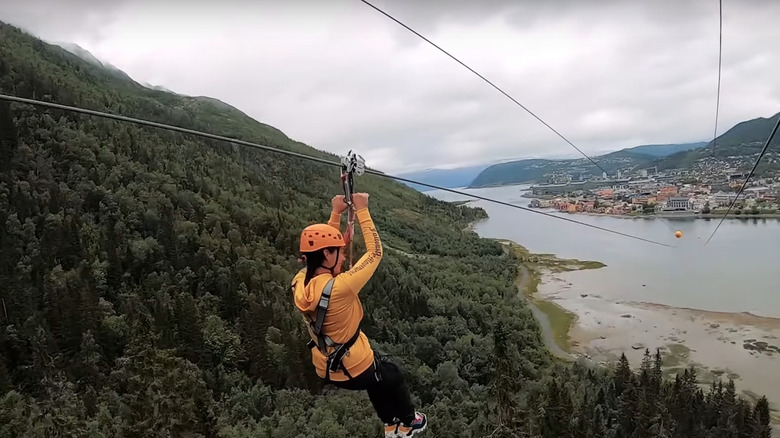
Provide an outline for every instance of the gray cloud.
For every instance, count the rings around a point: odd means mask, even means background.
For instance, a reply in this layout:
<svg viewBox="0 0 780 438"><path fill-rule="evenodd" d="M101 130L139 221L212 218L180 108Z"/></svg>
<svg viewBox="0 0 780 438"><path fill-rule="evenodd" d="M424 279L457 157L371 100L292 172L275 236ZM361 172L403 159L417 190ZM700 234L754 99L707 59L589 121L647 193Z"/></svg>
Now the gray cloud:
<svg viewBox="0 0 780 438"><path fill-rule="evenodd" d="M78 39L84 42L94 42L109 36L102 32L105 27L114 23L117 18L116 13L118 9L125 0L107 0L103 1L91 0L3 0L0 4L0 19L13 24L47 41L60 42L71 42Z"/></svg>
<svg viewBox="0 0 780 438"><path fill-rule="evenodd" d="M356 148L372 166L392 173L414 168L524 157L578 153L531 116L449 58L358 0L265 2L234 0L218 4L140 1L103 4L84 1L64 8L26 0L7 0L0 7L0 19L18 23L48 39L74 41L143 82L155 83L185 94L213 96L236 106L260 121L277 126L293 138L338 153ZM586 2L567 0L547 2L501 0L429 2L374 0L370 1L451 52L519 100L587 153L647 143L709 140L713 131L717 72L717 1L655 2L605 0ZM780 66L780 56L772 44L780 35L774 22L780 14L780 2L758 0L724 4L723 73L719 134L742 120L780 112L780 88L772 73Z"/></svg>

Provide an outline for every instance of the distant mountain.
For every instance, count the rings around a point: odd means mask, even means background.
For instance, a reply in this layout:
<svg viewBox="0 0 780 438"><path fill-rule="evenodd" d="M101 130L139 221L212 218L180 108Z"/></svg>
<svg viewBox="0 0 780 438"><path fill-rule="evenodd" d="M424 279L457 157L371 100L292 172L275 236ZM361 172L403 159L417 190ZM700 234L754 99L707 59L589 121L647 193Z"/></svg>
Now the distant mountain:
<svg viewBox="0 0 780 438"><path fill-rule="evenodd" d="M760 152L780 114L780 112L769 118L757 118L739 123L717 138L714 144L710 142L703 148L676 153L658 161L658 169L683 168L691 167L696 161L713 155L717 158L721 158L733 156L747 156L756 154ZM780 144L780 139L776 136L769 148L773 150L776 149L776 145Z"/></svg>
<svg viewBox="0 0 780 438"><path fill-rule="evenodd" d="M542 179L544 175L562 169L576 160L525 159L516 161L501 163L491 166L482 171L472 182L468 188L474 188L512 184L517 184L535 181Z"/></svg>
<svg viewBox="0 0 780 438"><path fill-rule="evenodd" d="M697 161L713 155L718 158L749 156L757 154L763 146L780 113L768 118L757 118L739 123L717 138L713 147L713 142L700 142L680 144L645 145L628 148L600 156L590 157L612 176L618 170L629 171L657 166L658 170L677 168L692 168ZM535 182L546 182L552 174L565 172L573 176L601 175L602 171L588 160L583 158L559 160L527 159L498 164L488 167L479 174L470 185L471 188ZM780 139L775 138L775 144L780 143Z"/></svg>
<svg viewBox="0 0 780 438"><path fill-rule="evenodd" d="M603 174L602 170L585 158L578 159L561 159L557 160L543 159L527 159L496 164L485 169L474 179L468 188L473 188L537 182L546 182L550 175L565 172L574 176L582 175L584 177ZM639 146L625 149L598 156L590 157L612 176L619 170L627 171L652 166L652 162L659 156L679 148L692 148L695 144L655 145Z"/></svg>
<svg viewBox="0 0 780 438"><path fill-rule="evenodd" d="M481 172L491 164L482 164L478 165L449 169L428 169L420 171L410 172L396 175L398 176L418 181L424 183L440 186L447 188L456 188L468 186L480 172ZM434 189L424 186L405 182L403 183L419 191L429 191Z"/></svg>
<svg viewBox="0 0 780 438"><path fill-rule="evenodd" d="M601 174L600 170L584 159L525 159L491 165L487 164L451 169L429 169L397 175L410 179L447 188L470 187L479 187L487 185L513 184L538 180L551 171L561 170L570 166L581 167L584 174ZM676 152L689 150L706 146L706 141L697 143L650 145L638 146L624 149L600 156L599 159L605 159L609 162L603 165L597 160L601 166L608 170L613 170L634 164L647 163L655 157L660 157L670 155ZM420 191L427 191L434 190L428 187L409 183L404 183ZM593 167L593 171L586 168ZM502 182L508 180L512 182Z"/></svg>
<svg viewBox="0 0 780 438"><path fill-rule="evenodd" d="M643 145L625 149L623 150L659 157L665 157L677 153L701 148L707 145L707 142L696 142L695 143L671 144Z"/></svg>

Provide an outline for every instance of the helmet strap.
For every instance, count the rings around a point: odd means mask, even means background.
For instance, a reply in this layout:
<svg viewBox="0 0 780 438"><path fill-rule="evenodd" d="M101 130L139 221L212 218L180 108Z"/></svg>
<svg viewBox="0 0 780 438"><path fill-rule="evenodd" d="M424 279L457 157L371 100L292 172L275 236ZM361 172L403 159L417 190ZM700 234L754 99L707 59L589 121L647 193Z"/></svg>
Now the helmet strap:
<svg viewBox="0 0 780 438"><path fill-rule="evenodd" d="M337 247L336 252L336 259L332 267L327 267L323 265L323 268L328 269L331 273L332 276L335 276L335 271L334 273L335 268L338 264L338 260L340 253L340 247Z"/></svg>

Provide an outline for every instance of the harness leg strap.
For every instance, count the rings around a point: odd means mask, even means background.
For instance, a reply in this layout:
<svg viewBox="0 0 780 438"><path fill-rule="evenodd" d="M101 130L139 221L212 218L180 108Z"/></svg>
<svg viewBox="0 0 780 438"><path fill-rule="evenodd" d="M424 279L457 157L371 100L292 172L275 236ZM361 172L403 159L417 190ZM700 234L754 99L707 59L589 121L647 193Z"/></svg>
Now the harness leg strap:
<svg viewBox="0 0 780 438"><path fill-rule="evenodd" d="M343 365L343 357L348 353L350 349L355 343L360 335L361 331L359 328L352 337L345 343L338 346L334 352L329 355L326 364L326 380L330 382L330 371L334 372L341 371L351 380L353 377Z"/></svg>

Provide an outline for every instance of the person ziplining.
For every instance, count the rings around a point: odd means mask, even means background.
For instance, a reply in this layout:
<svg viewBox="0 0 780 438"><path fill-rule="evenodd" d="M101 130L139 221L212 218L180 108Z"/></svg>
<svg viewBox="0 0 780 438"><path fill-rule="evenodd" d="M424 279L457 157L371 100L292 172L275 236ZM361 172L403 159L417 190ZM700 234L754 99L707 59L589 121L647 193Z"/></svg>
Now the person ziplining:
<svg viewBox="0 0 780 438"><path fill-rule="evenodd" d="M382 244L368 209L368 193L353 193L353 174L362 174L362 160L352 155L342 161L342 182L345 194L333 197L331 215L327 224L319 223L307 226L300 234L300 261L306 265L294 277L291 284L295 305L302 314L311 339L308 344L312 354L312 361L318 375L337 387L350 390L366 390L373 406L384 427L385 437L411 437L427 428L427 418L424 413L415 412L402 370L385 354L372 348L366 336L360 329L363 312L359 294L376 270L383 256ZM366 253L352 266L352 235L355 217L359 223L366 247ZM339 229L342 213L349 208L347 228L343 234ZM346 245L350 245L349 269L342 273L342 266L346 258Z"/></svg>

